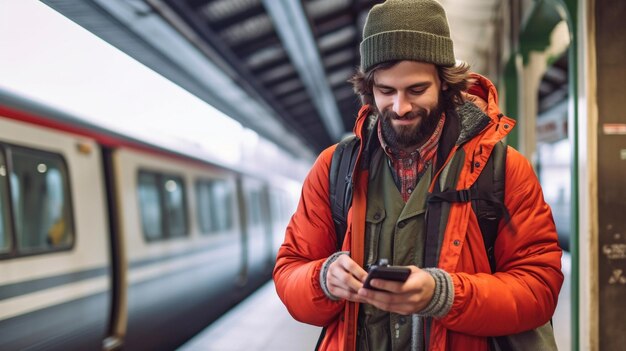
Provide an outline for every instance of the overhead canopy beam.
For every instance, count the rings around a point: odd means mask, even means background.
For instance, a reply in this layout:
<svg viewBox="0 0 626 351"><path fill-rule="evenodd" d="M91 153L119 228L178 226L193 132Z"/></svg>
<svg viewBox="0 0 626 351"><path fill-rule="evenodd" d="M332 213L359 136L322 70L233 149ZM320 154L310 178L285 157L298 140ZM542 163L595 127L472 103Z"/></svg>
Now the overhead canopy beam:
<svg viewBox="0 0 626 351"><path fill-rule="evenodd" d="M313 99L313 103L319 113L330 136L338 141L345 132L340 114L330 86L327 80L322 61L301 2L289 0L263 0L263 4L270 15L276 30L300 76L307 90Z"/></svg>
<svg viewBox="0 0 626 351"><path fill-rule="evenodd" d="M291 152L295 156L306 159L314 159L314 152L283 124L272 108L267 105L262 98L249 95L259 89L241 89L242 81L234 77L238 74L219 59L219 55L196 38L190 28L175 27L177 23L183 25L184 21L173 19L173 11L166 11L167 7L162 0L148 0L148 3L164 13L162 17L144 2L119 0L93 0L76 2L71 0L42 0L48 5L101 38L190 92L227 115ZM174 28L163 19L174 22Z"/></svg>

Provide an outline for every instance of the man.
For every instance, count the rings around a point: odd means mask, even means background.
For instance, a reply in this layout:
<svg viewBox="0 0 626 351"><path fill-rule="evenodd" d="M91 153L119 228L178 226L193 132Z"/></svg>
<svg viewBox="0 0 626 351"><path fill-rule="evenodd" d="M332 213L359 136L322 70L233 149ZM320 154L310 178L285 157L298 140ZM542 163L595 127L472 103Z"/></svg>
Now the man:
<svg viewBox="0 0 626 351"><path fill-rule="evenodd" d="M440 229L431 233L427 228L427 194L437 188L462 190L471 187L484 168L496 144L509 133L515 122L499 113L495 87L485 78L468 72L468 66L455 60L444 9L435 0L389 0L372 8L365 24L361 46L361 68L352 81L364 104L359 113L354 130L361 142L355 171L352 207L348 215L348 228L340 252L329 205L329 169L335 145L323 151L304 182L300 203L287 229L285 240L279 251L274 276L278 294L296 320L325 327L319 350L489 350L489 337L520 333L545 324L553 315L563 278L560 268L561 253L550 209L544 201L538 181L529 163L513 148L506 149L504 205L510 217L500 223L495 243L495 274L491 270L479 224L470 202L452 203L442 212ZM376 279L371 282L374 289L363 288L367 268L383 257L392 264L410 267L410 277L404 282Z"/></svg>

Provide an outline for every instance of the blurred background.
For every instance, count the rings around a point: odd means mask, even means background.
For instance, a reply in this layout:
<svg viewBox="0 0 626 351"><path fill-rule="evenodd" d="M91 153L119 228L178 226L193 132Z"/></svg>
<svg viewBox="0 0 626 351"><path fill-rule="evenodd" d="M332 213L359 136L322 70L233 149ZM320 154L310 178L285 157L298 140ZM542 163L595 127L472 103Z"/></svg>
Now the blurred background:
<svg viewBox="0 0 626 351"><path fill-rule="evenodd" d="M0 275L0 349L172 349L180 346L268 283L278 245L298 200L301 182L320 151L350 134L360 103L348 81L359 64L358 46L367 11L381 0L0 0ZM566 277L553 323L561 350L619 350L626 341L626 310L619 302L626 294L626 248L624 212L626 208L626 116L620 107L626 73L620 58L626 50L624 23L626 3L589 0L440 0L448 16L457 59L470 63L472 70L491 79L498 89L501 109L518 123L506 141L531 160L556 221Z"/></svg>

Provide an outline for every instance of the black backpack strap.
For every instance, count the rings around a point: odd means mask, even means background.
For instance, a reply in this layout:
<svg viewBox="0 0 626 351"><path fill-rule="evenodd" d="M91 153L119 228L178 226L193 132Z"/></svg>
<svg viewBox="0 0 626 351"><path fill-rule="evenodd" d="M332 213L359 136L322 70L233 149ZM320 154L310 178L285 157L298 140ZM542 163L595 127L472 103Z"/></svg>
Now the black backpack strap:
<svg viewBox="0 0 626 351"><path fill-rule="evenodd" d="M500 221L504 217L506 223L510 221L510 216L504 204L505 173L506 165L506 156L507 148L504 143L500 142L495 145L491 155L483 171L475 183L474 187L485 191L478 199L472 203L474 211L478 220L490 266L492 274L496 269L494 247Z"/></svg>
<svg viewBox="0 0 626 351"><path fill-rule="evenodd" d="M327 330L327 328L325 327L323 327L315 347L314 350L317 351L319 350L323 340L325 337Z"/></svg>
<svg viewBox="0 0 626 351"><path fill-rule="evenodd" d="M347 228L347 215L352 203L353 180L352 177L355 166L360 143L360 139L353 135L345 138L337 145L332 157L329 174L329 197L331 210L337 238L337 250L341 249Z"/></svg>
<svg viewBox="0 0 626 351"><path fill-rule="evenodd" d="M506 145L500 142L494 146L494 149L483 170L473 186L468 189L430 193L428 196L428 202L429 206L442 202L472 202L472 206L478 220L487 254L492 272L495 272L495 263L494 246L500 220L504 217L507 223L511 218L504 204L504 192L506 152Z"/></svg>

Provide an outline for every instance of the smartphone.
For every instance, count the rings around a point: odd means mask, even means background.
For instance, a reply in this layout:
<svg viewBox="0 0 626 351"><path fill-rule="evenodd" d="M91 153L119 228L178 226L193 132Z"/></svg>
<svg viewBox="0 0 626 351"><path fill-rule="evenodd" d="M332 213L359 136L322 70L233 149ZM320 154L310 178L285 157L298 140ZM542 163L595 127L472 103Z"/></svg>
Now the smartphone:
<svg viewBox="0 0 626 351"><path fill-rule="evenodd" d="M410 273L410 268L402 266L393 266L386 264L381 264L377 265L373 265L370 269L365 281L363 287L374 290L380 290L373 287L370 284L371 279L381 279L395 281L399 282L403 282L407 280Z"/></svg>

